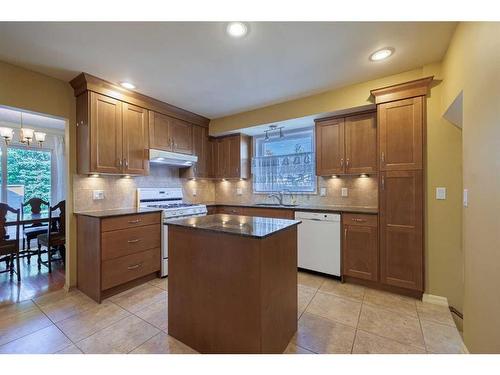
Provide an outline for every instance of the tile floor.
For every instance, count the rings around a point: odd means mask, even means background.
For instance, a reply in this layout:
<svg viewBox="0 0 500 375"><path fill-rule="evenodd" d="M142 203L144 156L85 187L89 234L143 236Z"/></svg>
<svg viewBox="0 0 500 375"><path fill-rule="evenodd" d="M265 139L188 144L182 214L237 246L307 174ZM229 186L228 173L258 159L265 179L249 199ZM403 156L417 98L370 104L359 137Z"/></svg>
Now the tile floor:
<svg viewBox="0 0 500 375"><path fill-rule="evenodd" d="M56 353L67 354L90 353L196 353L195 351L168 335L167 310L168 279L156 279L108 299L99 305L77 290L67 293L61 290L19 303L0 307L0 353ZM427 304L412 299L348 284L306 273L298 272L298 331L284 353L464 353L465 348L449 311L445 307Z"/></svg>

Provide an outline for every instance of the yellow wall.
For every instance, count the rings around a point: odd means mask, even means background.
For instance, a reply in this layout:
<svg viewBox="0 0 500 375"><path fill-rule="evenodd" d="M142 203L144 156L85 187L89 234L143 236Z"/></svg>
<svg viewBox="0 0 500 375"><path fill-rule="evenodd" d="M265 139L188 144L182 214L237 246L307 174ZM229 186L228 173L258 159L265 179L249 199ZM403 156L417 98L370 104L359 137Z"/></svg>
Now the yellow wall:
<svg viewBox="0 0 500 375"><path fill-rule="evenodd" d="M443 85L442 111L446 110L458 94L463 90L463 187L469 190L469 206L463 209L463 246L465 259L464 334L465 343L472 353L500 353L500 221L499 217L500 199L500 23L463 23L458 26L442 65Z"/></svg>
<svg viewBox="0 0 500 375"><path fill-rule="evenodd" d="M451 305L462 312L463 300L463 272L461 204L462 172L461 168L462 152L461 130L442 118L443 111L442 102L441 63L435 63L410 71L329 91L324 93L266 107L210 121L210 134L218 134L227 131L295 118L367 105L372 103L369 90L433 75L436 80L427 101L427 149L425 237L426 248L425 257L425 274L426 293L446 297ZM447 187L447 200L435 200L435 187Z"/></svg>
<svg viewBox="0 0 500 375"><path fill-rule="evenodd" d="M9 64L0 61L0 105L4 105L65 118L71 126L66 126L66 138L71 141L66 145L67 165L67 225L70 242L67 247L66 286L75 285L76 281L76 227L72 212L73 208L72 186L73 182L71 177L76 168L76 149L75 144L76 133L73 125L76 117L76 106L73 91L68 83L28 70Z"/></svg>

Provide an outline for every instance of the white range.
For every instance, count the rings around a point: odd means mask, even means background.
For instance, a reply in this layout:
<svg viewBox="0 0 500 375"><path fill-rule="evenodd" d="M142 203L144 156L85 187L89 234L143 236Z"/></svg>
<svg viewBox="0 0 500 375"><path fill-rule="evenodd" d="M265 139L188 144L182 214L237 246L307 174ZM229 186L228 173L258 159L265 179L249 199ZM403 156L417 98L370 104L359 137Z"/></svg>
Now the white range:
<svg viewBox="0 0 500 375"><path fill-rule="evenodd" d="M138 188L137 193L138 207L142 207L161 208L163 225L161 240L162 242L162 253L161 276L164 277L168 275L168 226L165 221L172 218L203 216L207 214L206 205L185 203L183 200L182 188Z"/></svg>

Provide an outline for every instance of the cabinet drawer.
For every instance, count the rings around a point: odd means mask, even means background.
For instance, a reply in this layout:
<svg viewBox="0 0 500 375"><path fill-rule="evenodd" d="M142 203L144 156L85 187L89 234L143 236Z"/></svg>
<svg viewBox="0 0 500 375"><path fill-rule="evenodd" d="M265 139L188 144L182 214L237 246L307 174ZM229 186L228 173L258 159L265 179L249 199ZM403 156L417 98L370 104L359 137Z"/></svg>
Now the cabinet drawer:
<svg viewBox="0 0 500 375"><path fill-rule="evenodd" d="M154 213L141 214L133 215L129 215L116 217L106 218L102 220L101 225L101 231L103 232L136 227L160 223L161 219L161 214L159 211Z"/></svg>
<svg viewBox="0 0 500 375"><path fill-rule="evenodd" d="M354 225L367 226L376 227L378 226L377 221L377 215L373 214L372 215L368 214L343 214L342 216L344 225Z"/></svg>
<svg viewBox="0 0 500 375"><path fill-rule="evenodd" d="M160 270L160 248L156 248L134 254L129 255L114 259L108 260L102 262L102 279L101 290L105 290L152 273Z"/></svg>
<svg viewBox="0 0 500 375"><path fill-rule="evenodd" d="M102 259L104 260L111 259L135 253L154 248L157 248L161 246L161 226L158 224L106 232L102 233Z"/></svg>

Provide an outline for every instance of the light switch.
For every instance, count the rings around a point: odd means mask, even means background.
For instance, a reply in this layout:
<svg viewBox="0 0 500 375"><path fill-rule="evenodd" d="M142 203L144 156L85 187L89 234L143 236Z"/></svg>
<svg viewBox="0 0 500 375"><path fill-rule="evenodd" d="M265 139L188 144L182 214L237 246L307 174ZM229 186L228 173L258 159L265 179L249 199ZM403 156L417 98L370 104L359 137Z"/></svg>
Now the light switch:
<svg viewBox="0 0 500 375"><path fill-rule="evenodd" d="M436 190L436 199L439 200L445 200L446 198L446 188L444 187L437 187Z"/></svg>
<svg viewBox="0 0 500 375"><path fill-rule="evenodd" d="M102 190L93 190L93 200L103 200L104 198L104 191Z"/></svg>
<svg viewBox="0 0 500 375"><path fill-rule="evenodd" d="M236 194L240 196L242 195L242 188L237 188L236 190Z"/></svg>
<svg viewBox="0 0 500 375"><path fill-rule="evenodd" d="M320 190L320 196L324 197L325 196L327 195L327 191L325 187L321 187Z"/></svg>
<svg viewBox="0 0 500 375"><path fill-rule="evenodd" d="M463 192L463 205L466 209L468 206L468 189L464 189Z"/></svg>
<svg viewBox="0 0 500 375"><path fill-rule="evenodd" d="M341 196L344 197L348 197L348 188L341 188Z"/></svg>

